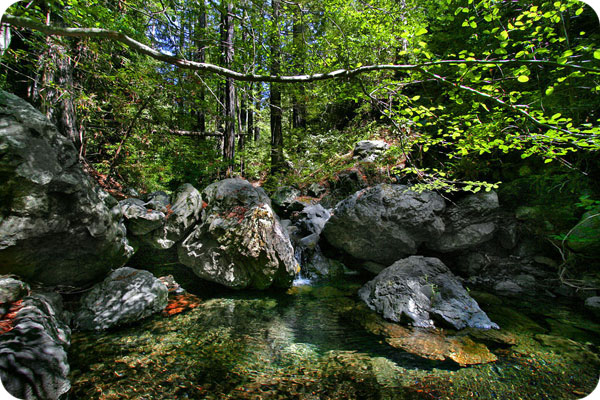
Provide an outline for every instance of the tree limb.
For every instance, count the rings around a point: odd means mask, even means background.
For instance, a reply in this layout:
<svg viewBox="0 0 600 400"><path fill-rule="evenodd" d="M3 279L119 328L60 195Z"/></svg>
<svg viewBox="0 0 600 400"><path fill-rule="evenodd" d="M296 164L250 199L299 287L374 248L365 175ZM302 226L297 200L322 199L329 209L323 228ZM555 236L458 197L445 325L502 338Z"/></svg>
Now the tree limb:
<svg viewBox="0 0 600 400"><path fill-rule="evenodd" d="M209 133L196 131L192 131L180 130L172 129L167 131L168 135L169 134L180 136L189 136L210 137L222 137L223 133L219 132L213 133Z"/></svg>
<svg viewBox="0 0 600 400"><path fill-rule="evenodd" d="M160 52L120 32L97 28L67 28L45 25L28 18L4 15L2 21L15 27L32 29L50 35L84 38L94 38L115 40L124 44L133 50L161 61L186 69L202 71L211 73L241 81L290 83L309 82L340 78L349 78L361 74L376 71L383 71L420 70L425 67L448 64L537 64L581 70L600 74L600 69L571 64L560 64L552 61L536 60L443 60L418 64L382 64L363 66L352 69L340 69L324 73L285 76L246 74L212 64L192 61Z"/></svg>
<svg viewBox="0 0 600 400"><path fill-rule="evenodd" d="M4 15L2 21L16 27L27 28L39 31L48 35L53 35L86 38L94 38L115 40L124 44L133 50L164 62L186 69L212 73L239 81L288 83L309 82L340 78L348 78L374 71L389 71L412 70L419 71L445 84L474 94L482 98L489 99L500 106L521 116L540 127L555 130L572 135L576 135L575 133L555 125L546 124L520 108L505 102L499 98L461 84L455 83L424 68L438 65L459 64L503 65L510 64L528 64L567 68L600 74L600 69L572 64L562 64L545 60L444 60L415 64L382 64L363 66L352 69L341 69L324 73L285 76L275 75L268 75L246 74L212 64L193 61L165 54L131 38L123 33L99 28L67 28L45 25L28 18Z"/></svg>

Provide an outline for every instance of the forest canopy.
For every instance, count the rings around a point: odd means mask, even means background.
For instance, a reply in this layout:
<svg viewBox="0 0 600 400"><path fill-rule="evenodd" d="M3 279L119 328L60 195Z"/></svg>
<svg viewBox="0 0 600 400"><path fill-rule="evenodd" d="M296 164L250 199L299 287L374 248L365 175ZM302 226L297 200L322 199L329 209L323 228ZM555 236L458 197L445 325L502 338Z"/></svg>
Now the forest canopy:
<svg viewBox="0 0 600 400"><path fill-rule="evenodd" d="M186 181L202 186L221 176L241 175L250 179L303 184L325 178L345 165L340 160L359 139L383 139L392 145L385 160L386 173L398 181L409 180L447 191L491 189L507 177L502 167L530 160L582 176L598 173L600 86L600 34L598 17L590 7L579 1L513 1L509 0L421 1L404 0L246 1L131 0L118 2L59 0L43 2L16 3L3 16L3 38L10 38L10 45L2 47L1 87L31 101L51 118L79 149L81 160L103 175L115 177L124 184L144 190L171 189Z"/></svg>

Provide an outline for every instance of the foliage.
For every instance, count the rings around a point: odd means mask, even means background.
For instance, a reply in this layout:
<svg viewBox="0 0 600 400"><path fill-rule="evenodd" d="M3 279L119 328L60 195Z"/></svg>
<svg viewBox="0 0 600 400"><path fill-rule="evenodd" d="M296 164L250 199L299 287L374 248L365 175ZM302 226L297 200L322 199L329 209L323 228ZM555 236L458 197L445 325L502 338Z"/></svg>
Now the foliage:
<svg viewBox="0 0 600 400"><path fill-rule="evenodd" d="M268 39L275 34L280 38L281 75L323 73L342 68L351 69L368 65L405 64L413 67L402 70L379 70L350 78L283 86L284 153L290 165L281 178L298 185L319 181L349 166L342 158L359 139L383 137L393 145L384 162L398 179L445 191L477 191L495 188L508 177L502 174L503 165L531 158L592 174L600 169L597 157L600 140L598 124L600 58L598 20L592 9L574 0L533 0L516 2L505 0L394 1L390 0L346 1L339 0L283 2L279 23L273 23L270 1L193 2L185 0L83 4L75 0L54 0L43 4L16 4L8 13L67 26L98 27L120 31L165 53L191 60L222 64L222 17L231 3L235 24L233 69L246 73L269 74L273 63ZM19 30L23 45L12 47L3 58L3 88L16 91L49 110L56 105L44 102L44 87L36 98L27 91L39 82L74 99L81 132L85 142L82 154L102 172L119 176L129 184L146 190L172 187L187 180L199 185L223 175L220 137L177 137L173 131L219 134L224 127L223 78L182 69L131 52L118 43L93 39L48 39L38 33ZM262 180L268 175L270 147L267 106L269 85L236 82L237 103L236 131L247 138L237 144L236 162L239 174ZM53 40L65 43L64 56L74 64L76 85L72 91L51 79L40 80L40 62L50 61L42 54ZM27 90L7 78L13 69L27 77ZM306 125L297 125L292 113L304 107ZM253 142L255 126L261 130L261 140Z"/></svg>

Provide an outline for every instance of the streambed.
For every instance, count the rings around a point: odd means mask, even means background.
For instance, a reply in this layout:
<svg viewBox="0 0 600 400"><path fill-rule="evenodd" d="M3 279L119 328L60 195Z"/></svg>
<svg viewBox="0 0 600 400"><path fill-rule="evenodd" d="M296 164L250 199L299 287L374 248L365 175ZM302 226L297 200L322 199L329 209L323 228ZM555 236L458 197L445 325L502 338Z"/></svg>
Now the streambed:
<svg viewBox="0 0 600 400"><path fill-rule="evenodd" d="M485 345L496 361L483 364L461 365L461 358L441 357L437 349L428 349L429 356L413 354L396 345L388 332L396 330L366 308L355 296L360 284L349 280L317 285L303 284L284 292L232 292L204 297L202 292L172 300L169 311L131 326L99 333L77 332L73 334L70 356L72 388L69 398L76 399L451 399L477 398L494 399L578 399L590 393L597 384L600 371L598 348L600 344L600 325L567 304L554 302L529 304L512 302L482 293L472 293L489 316L501 326L501 340L472 335L467 341L476 344L464 350L476 352ZM442 329L426 334L433 338L462 334ZM422 333L410 331L412 337Z"/></svg>

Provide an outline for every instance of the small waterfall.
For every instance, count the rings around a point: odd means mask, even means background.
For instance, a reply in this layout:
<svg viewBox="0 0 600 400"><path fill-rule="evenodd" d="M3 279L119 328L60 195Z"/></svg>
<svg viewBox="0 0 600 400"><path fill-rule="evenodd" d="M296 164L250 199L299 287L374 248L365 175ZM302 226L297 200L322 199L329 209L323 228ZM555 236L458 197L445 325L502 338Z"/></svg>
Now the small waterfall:
<svg viewBox="0 0 600 400"><path fill-rule="evenodd" d="M294 255L296 260L300 265L300 269L294 280L292 284L294 286L303 286L310 285L312 282L310 278L304 276L303 273L304 272L302 266L304 265L303 254L303 246L296 246L294 251Z"/></svg>

